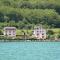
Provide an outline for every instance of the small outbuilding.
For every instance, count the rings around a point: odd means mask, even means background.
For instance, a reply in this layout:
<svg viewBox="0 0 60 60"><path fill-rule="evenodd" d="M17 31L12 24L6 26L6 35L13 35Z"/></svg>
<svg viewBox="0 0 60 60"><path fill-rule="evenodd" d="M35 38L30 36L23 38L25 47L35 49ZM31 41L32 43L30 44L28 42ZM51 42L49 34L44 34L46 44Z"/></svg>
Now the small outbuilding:
<svg viewBox="0 0 60 60"><path fill-rule="evenodd" d="M4 36L11 37L16 37L16 28L14 27L4 27Z"/></svg>

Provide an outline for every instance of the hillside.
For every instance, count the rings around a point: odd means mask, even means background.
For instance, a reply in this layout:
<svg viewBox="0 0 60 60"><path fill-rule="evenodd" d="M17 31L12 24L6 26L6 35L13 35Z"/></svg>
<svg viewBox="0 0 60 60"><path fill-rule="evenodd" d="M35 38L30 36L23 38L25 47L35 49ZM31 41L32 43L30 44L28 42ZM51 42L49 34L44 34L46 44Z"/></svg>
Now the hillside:
<svg viewBox="0 0 60 60"><path fill-rule="evenodd" d="M51 27L60 28L60 0L0 0L0 28L3 28L5 26L14 26L20 29L25 28L26 28L30 29L34 27L35 25L42 24L47 28L47 27Z"/></svg>

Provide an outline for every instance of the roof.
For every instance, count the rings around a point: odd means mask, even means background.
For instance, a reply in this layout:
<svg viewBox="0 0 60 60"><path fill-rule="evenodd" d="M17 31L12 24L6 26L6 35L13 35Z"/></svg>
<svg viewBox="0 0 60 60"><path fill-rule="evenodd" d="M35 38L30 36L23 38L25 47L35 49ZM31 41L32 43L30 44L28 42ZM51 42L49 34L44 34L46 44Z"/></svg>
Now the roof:
<svg viewBox="0 0 60 60"><path fill-rule="evenodd" d="M16 27L4 27L4 30L16 30Z"/></svg>

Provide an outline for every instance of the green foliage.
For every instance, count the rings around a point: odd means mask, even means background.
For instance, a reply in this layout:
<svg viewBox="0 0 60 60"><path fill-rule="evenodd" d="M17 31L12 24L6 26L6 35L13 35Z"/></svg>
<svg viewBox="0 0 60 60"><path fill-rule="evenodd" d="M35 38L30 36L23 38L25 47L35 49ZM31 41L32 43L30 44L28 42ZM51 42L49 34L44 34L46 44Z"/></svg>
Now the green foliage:
<svg viewBox="0 0 60 60"><path fill-rule="evenodd" d="M60 34L58 34L58 38L60 38Z"/></svg>
<svg viewBox="0 0 60 60"><path fill-rule="evenodd" d="M53 35L55 33L51 30L48 30L47 34L49 35Z"/></svg>
<svg viewBox="0 0 60 60"><path fill-rule="evenodd" d="M3 35L3 33L0 29L0 35Z"/></svg>
<svg viewBox="0 0 60 60"><path fill-rule="evenodd" d="M6 26L16 26L16 25L15 21L9 21L8 25Z"/></svg>
<svg viewBox="0 0 60 60"><path fill-rule="evenodd" d="M60 26L60 0L0 0L0 28L7 26L14 26L21 29L26 28L30 29L34 26L38 24L42 24L50 27L54 27L59 28ZM4 24L5 23L7 24Z"/></svg>

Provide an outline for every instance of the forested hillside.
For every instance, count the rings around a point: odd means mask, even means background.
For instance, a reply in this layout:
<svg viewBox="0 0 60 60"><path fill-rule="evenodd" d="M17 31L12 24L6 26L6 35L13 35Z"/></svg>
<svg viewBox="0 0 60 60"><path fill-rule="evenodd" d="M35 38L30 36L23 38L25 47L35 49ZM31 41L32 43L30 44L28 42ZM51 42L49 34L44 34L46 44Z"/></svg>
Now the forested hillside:
<svg viewBox="0 0 60 60"><path fill-rule="evenodd" d="M60 28L60 0L0 0L0 28L3 28L5 26L14 26L21 29L22 28L29 28L29 29L38 24L42 24L46 27L51 27Z"/></svg>

